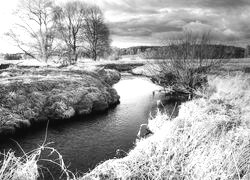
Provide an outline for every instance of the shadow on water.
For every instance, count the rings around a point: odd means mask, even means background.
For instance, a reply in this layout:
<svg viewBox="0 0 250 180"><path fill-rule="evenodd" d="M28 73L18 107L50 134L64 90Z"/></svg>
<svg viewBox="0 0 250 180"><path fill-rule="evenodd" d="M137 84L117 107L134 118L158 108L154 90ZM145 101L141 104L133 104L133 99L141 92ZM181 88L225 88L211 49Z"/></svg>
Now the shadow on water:
<svg viewBox="0 0 250 180"><path fill-rule="evenodd" d="M77 117L73 119L61 122L50 122L49 125L47 135L47 142L54 142L50 145L61 153L66 164L72 172L78 172L85 173L92 169L101 162L118 156L117 151L119 149L123 152L128 152L134 145L140 125L148 122L149 115L150 113L155 114L157 107L156 101L162 98L158 95L153 97L152 92L153 91L160 88L145 78L126 77L114 86L121 98L118 106L105 112L83 117ZM17 141L26 153L38 147L43 143L46 130L46 123L42 123L25 130L12 137L16 141ZM0 148L1 152L11 149L15 151L17 155L21 155L22 152L14 141L9 138L5 138L0 140ZM58 179L61 173L59 168L49 163L41 161L41 165L46 166L53 175L55 179ZM171 114L176 105L174 102L164 106L167 113ZM44 179L48 180L53 179L45 169L44 172ZM48 158L48 152L44 151L43 156L44 158ZM178 108L177 107L174 113L177 113ZM49 159L58 158L52 156Z"/></svg>

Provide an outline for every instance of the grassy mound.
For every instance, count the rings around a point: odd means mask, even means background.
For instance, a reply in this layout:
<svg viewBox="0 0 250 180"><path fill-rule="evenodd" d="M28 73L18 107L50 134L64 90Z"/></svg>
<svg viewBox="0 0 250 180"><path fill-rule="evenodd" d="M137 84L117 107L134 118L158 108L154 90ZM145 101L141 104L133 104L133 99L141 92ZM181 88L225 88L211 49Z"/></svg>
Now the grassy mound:
<svg viewBox="0 0 250 180"><path fill-rule="evenodd" d="M92 171L79 179L155 179L205 179L250 179L250 123L249 119L250 115L250 78L243 75L239 75L234 77L213 77L209 79L209 87L206 88L203 97L183 104L180 109L178 117L171 119L166 114L159 114L156 118L149 121L150 130L155 133L148 138L138 141L134 149L130 151L126 157L119 159L111 159L99 165Z"/></svg>
<svg viewBox="0 0 250 180"><path fill-rule="evenodd" d="M0 71L1 80L0 83L0 133L14 133L16 128L26 127L30 125L32 121L36 121L57 120L70 118L76 115L83 115L88 114L94 111L102 111L119 102L119 97L116 91L110 86L114 83L119 81L120 75L113 72L107 72L100 75L98 73L76 70L78 71L72 71L61 69L60 70L53 68L34 68L24 69L12 68L10 69Z"/></svg>

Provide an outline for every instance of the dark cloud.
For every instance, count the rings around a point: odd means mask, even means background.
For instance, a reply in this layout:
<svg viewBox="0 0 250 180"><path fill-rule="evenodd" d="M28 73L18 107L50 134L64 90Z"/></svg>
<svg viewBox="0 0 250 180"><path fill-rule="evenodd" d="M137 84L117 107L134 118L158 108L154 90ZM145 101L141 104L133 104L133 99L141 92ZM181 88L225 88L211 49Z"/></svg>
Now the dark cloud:
<svg viewBox="0 0 250 180"><path fill-rule="evenodd" d="M116 35L129 36L150 36L155 33L164 32L178 31L182 31L182 25L188 23L185 21L181 21L181 22L169 20L164 18L161 19L156 17L151 17L137 18L129 20L130 21L122 22L110 23L111 32Z"/></svg>
<svg viewBox="0 0 250 180"><path fill-rule="evenodd" d="M144 14L156 14L158 13L157 8L153 8L149 6L143 6L142 7L143 3L139 1L126 0L122 0L112 1L104 0L103 7L106 11L107 10L117 11L122 13L123 12L135 14L141 13Z"/></svg>
<svg viewBox="0 0 250 180"><path fill-rule="evenodd" d="M250 37L250 25L249 21L250 17L250 0L102 0L102 7L107 15L107 20L111 29L111 33L118 39L119 36L127 39L127 40L136 38L137 41L145 42L145 38L149 41L158 41L162 39L171 36L175 33L179 33L185 30L189 30L201 32L207 30L211 31L214 37L222 41L242 40Z"/></svg>
<svg viewBox="0 0 250 180"><path fill-rule="evenodd" d="M246 8L244 7L250 6L250 1L248 0L115 0L117 1L104 0L103 6L107 9L117 10L125 12L129 12L136 13L140 12L149 13L157 13L158 9L161 8L167 7L174 8L188 8L186 7L201 8L222 9L228 10L229 9Z"/></svg>
<svg viewBox="0 0 250 180"><path fill-rule="evenodd" d="M199 4L200 4L202 8L203 7L216 8L214 9L221 8L226 9L230 8L234 9L236 8L248 6L250 5L250 1L248 0L215 0L217 1L213 0L193 0L196 1L198 5Z"/></svg>

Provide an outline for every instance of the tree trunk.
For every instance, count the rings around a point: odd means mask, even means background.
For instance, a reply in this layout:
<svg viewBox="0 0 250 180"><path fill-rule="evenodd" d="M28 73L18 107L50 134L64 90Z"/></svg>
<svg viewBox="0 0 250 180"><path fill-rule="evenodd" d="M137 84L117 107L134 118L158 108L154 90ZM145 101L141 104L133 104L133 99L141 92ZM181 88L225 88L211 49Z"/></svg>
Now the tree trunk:
<svg viewBox="0 0 250 180"><path fill-rule="evenodd" d="M93 60L96 61L97 59L97 54L95 48L93 51Z"/></svg>
<svg viewBox="0 0 250 180"><path fill-rule="evenodd" d="M48 58L45 50L41 50L43 51L40 53L42 53L41 56L42 61L46 63L48 62Z"/></svg>
<svg viewBox="0 0 250 180"><path fill-rule="evenodd" d="M73 55L72 59L73 57L73 64L75 64L77 62L78 56L77 52L76 47L73 47L73 52L72 57Z"/></svg>

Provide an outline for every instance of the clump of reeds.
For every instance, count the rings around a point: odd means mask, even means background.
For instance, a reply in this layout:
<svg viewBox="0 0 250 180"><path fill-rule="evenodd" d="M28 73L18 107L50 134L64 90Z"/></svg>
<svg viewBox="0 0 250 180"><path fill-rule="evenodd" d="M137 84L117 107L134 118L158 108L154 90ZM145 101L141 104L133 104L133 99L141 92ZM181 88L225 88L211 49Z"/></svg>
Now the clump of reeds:
<svg viewBox="0 0 250 180"><path fill-rule="evenodd" d="M36 180L39 176L38 168L37 163L38 159L37 159L39 151L35 152L34 153L30 155L26 155L23 157L16 157L14 152L12 151L10 151L5 154L3 154L4 158L2 162L1 161L0 175L0 179L3 180Z"/></svg>
<svg viewBox="0 0 250 180"><path fill-rule="evenodd" d="M155 179L153 180L168 179L199 180L218 179L222 180L233 179L250 179L250 128L249 124L250 96L250 78L244 75L238 75L234 77L226 76L209 78L208 87L202 92L206 92L199 98L182 104L177 117L173 119L164 114L158 114L155 119L149 120L149 128L154 134L148 138L138 141L134 149L130 151L126 157L119 159L112 159L101 164L92 171L79 179Z"/></svg>
<svg viewBox="0 0 250 180"><path fill-rule="evenodd" d="M48 168L43 166L38 163L46 161L55 165L61 170L63 178L64 176L68 180L75 180L76 176L69 170L67 168L65 164L62 156L55 148L51 147L50 146L51 143L46 143L47 135L47 128L46 130L46 134L45 139L42 145L35 149L29 152L24 152L24 151L19 144L15 141L21 150L23 154L22 156L17 156L13 150L9 150L6 154L5 152L0 154L1 158L0 165L0 179L3 180L36 180L40 177L44 177L43 170L45 170L49 172L49 173L52 177L54 179L52 174ZM41 157L42 152L44 152L48 153L48 158L45 158ZM50 156L56 156L57 158L52 160Z"/></svg>

